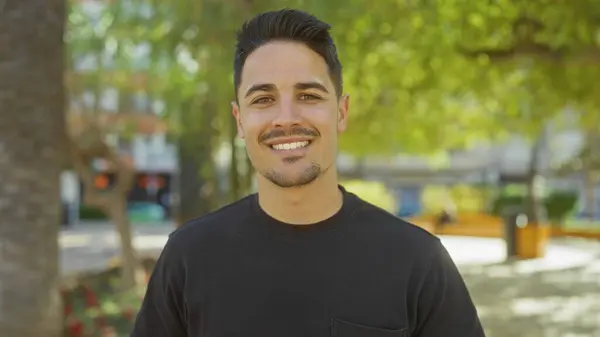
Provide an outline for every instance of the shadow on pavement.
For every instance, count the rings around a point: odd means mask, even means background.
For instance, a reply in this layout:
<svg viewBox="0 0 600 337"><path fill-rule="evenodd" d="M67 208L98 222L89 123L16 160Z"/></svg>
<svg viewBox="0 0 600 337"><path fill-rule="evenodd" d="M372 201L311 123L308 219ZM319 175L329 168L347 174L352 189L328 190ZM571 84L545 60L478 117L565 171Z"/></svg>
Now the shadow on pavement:
<svg viewBox="0 0 600 337"><path fill-rule="evenodd" d="M597 255L593 263L561 270L552 270L524 273L518 268L516 262L473 266L459 266L476 304L488 337L505 337L516 336L539 337L567 337L600 336L600 255Z"/></svg>

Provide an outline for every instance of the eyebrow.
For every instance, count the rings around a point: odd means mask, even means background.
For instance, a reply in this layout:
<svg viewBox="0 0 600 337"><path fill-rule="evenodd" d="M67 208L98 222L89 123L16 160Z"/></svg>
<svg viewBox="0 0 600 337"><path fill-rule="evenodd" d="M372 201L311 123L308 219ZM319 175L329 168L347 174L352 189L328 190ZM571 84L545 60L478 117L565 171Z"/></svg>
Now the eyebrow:
<svg viewBox="0 0 600 337"><path fill-rule="evenodd" d="M245 99L246 98L252 94L252 93L262 91L267 92L276 90L276 86L273 84L255 84L250 87L247 91L245 95Z"/></svg>
<svg viewBox="0 0 600 337"><path fill-rule="evenodd" d="M294 87L299 90L316 89L325 93L329 93L326 87L318 82L313 81L309 82L302 82L296 83ZM267 92L271 92L276 90L276 86L273 84L255 84L250 87L245 94L245 98L256 92L262 91Z"/></svg>
<svg viewBox="0 0 600 337"><path fill-rule="evenodd" d="M318 82L311 81L313 82L301 82L296 84L295 87L296 89L301 90L312 89L316 89L321 91L325 93L329 93L329 92L325 86Z"/></svg>

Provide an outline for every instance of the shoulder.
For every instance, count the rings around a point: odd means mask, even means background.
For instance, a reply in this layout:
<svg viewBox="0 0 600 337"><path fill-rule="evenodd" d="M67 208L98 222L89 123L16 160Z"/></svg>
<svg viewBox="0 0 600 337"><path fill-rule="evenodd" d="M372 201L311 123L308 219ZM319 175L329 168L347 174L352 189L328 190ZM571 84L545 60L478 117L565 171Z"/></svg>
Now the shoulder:
<svg viewBox="0 0 600 337"><path fill-rule="evenodd" d="M179 250L200 244L221 237L235 234L239 229L241 225L249 221L254 214L253 209L252 199L255 195L250 195L233 203L227 205L217 210L197 218L191 219L178 228L169 235L168 244L174 245L180 247Z"/></svg>
<svg viewBox="0 0 600 337"><path fill-rule="evenodd" d="M429 251L437 249L441 243L438 237L424 229L392 214L352 194L354 199L352 215L352 219L369 232L378 237L384 238L395 243L396 245L400 245L409 250Z"/></svg>

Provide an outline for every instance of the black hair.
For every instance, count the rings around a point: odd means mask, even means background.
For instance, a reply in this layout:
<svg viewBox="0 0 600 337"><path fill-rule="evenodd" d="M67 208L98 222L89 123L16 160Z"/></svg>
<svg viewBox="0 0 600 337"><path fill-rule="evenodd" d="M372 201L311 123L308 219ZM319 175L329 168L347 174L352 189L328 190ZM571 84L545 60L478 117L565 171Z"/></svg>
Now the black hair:
<svg viewBox="0 0 600 337"><path fill-rule="evenodd" d="M262 13L245 22L237 34L237 41L234 62L234 84L236 96L241 82L241 74L247 57L258 48L269 42L282 40L302 43L321 56L327 64L330 76L338 95L341 96L343 87L342 74L342 67L338 57L335 44L329 32L332 26L303 11L288 8Z"/></svg>

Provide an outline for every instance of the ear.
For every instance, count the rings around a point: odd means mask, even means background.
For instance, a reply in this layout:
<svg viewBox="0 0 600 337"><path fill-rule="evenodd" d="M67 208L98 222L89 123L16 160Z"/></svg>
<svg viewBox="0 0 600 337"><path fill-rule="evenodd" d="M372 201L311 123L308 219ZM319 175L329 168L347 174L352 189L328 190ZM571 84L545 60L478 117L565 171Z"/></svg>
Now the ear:
<svg viewBox="0 0 600 337"><path fill-rule="evenodd" d="M343 95L339 98L338 107L338 116L337 125L338 133L345 131L347 124L349 108L349 96L347 95Z"/></svg>
<svg viewBox="0 0 600 337"><path fill-rule="evenodd" d="M231 101L232 109L232 113L236 121L237 129L237 135L240 139L244 139L245 136L241 122L240 111L239 106L234 100L232 103Z"/></svg>

